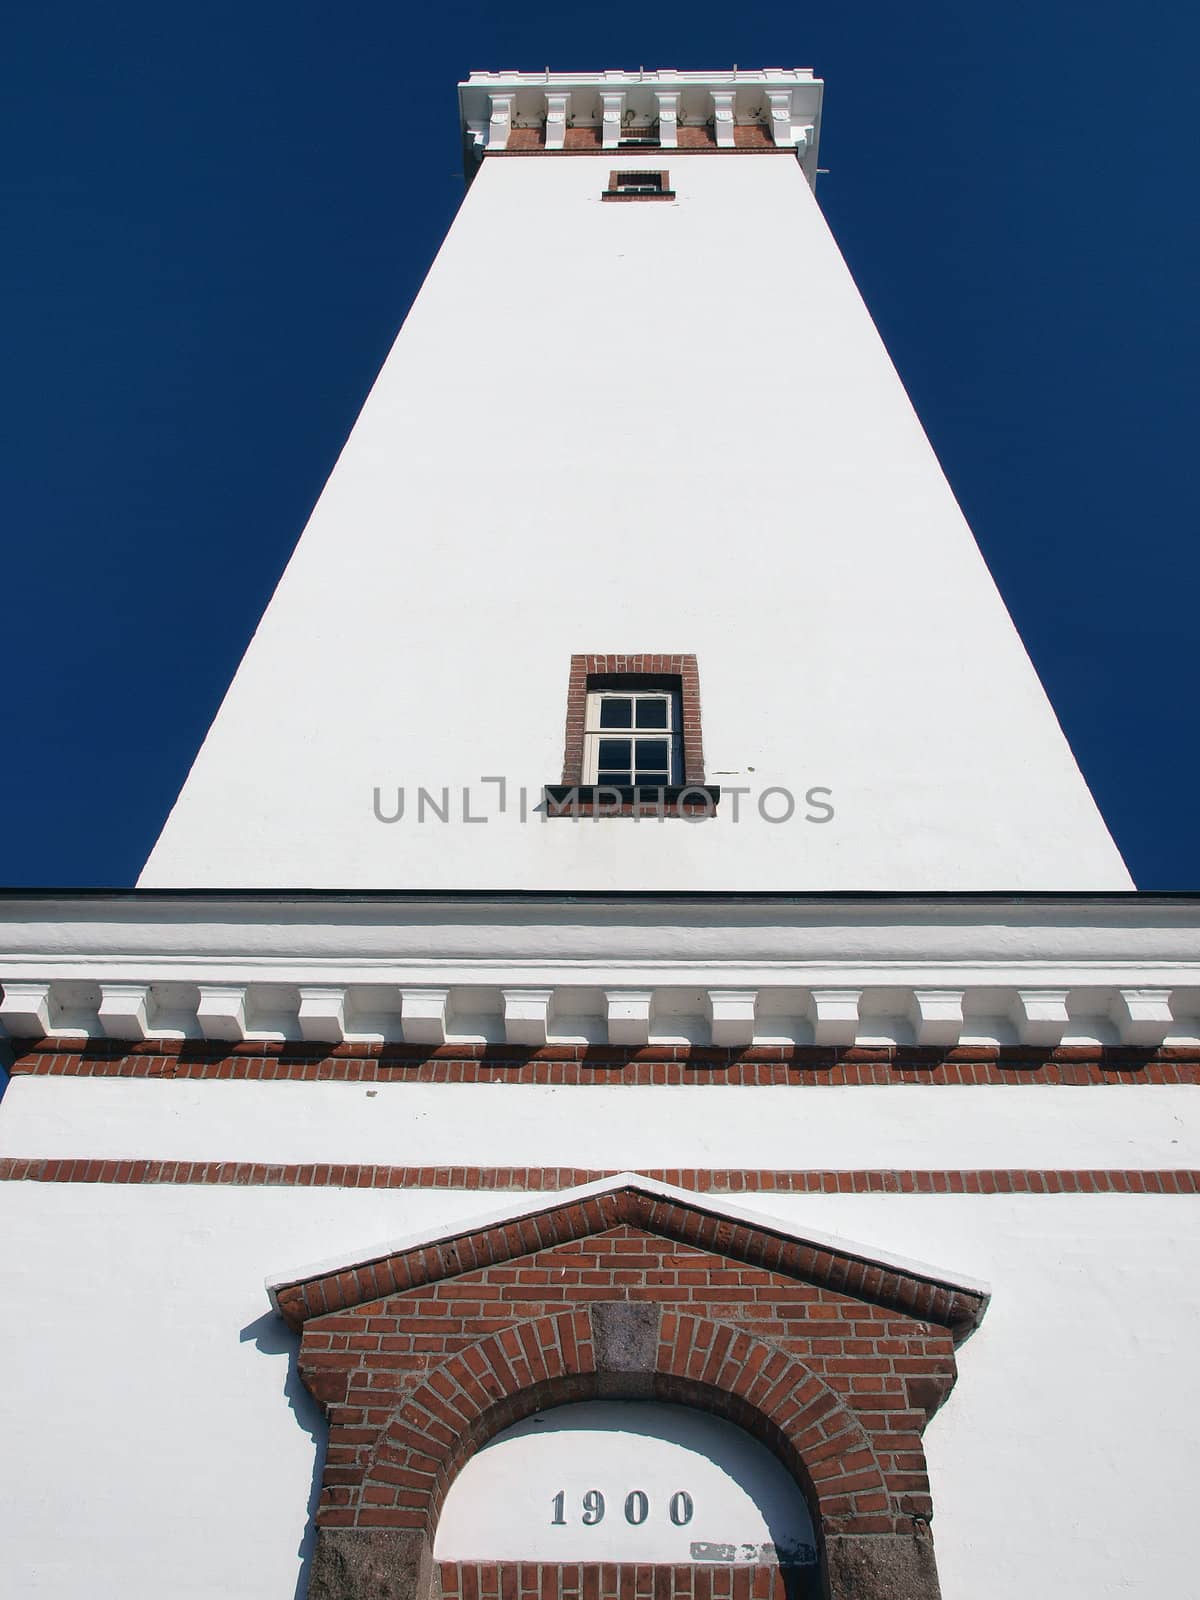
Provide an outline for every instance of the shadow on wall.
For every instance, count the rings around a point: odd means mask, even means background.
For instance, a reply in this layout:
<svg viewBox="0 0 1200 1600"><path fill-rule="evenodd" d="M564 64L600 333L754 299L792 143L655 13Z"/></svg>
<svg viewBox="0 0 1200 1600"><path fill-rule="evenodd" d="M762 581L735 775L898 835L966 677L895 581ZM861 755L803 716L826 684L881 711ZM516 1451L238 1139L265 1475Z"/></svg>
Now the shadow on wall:
<svg viewBox="0 0 1200 1600"><path fill-rule="evenodd" d="M299 1335L290 1330L276 1313L268 1312L242 1329L239 1336L241 1343L252 1342L264 1356L287 1356L283 1393L298 1423L313 1441L313 1474L307 1502L305 1524L297 1550L300 1563L293 1600L303 1600L307 1593L311 1563L316 1534L316 1515L323 1475L328 1429L320 1408L303 1384L298 1371Z"/></svg>

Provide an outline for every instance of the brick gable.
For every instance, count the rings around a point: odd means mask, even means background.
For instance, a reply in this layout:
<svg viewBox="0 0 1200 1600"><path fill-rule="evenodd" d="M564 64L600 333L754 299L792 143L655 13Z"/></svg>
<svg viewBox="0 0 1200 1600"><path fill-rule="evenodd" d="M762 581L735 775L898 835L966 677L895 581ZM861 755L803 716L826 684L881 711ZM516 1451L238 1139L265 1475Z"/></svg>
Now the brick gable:
<svg viewBox="0 0 1200 1600"><path fill-rule="evenodd" d="M830 1573L845 1559L902 1551L917 1573L933 1570L927 1535L932 1508L921 1437L927 1419L951 1390L955 1376L954 1347L983 1314L984 1294L789 1236L669 1195L640 1193L630 1184L556 1206L278 1287L278 1308L301 1332L300 1373L329 1416L330 1434L318 1521L327 1552L348 1539L378 1535L418 1541L428 1568L432 1534L445 1494L464 1462L495 1433L542 1408L599 1397L654 1398L709 1410L744 1428L775 1452L806 1493Z"/></svg>

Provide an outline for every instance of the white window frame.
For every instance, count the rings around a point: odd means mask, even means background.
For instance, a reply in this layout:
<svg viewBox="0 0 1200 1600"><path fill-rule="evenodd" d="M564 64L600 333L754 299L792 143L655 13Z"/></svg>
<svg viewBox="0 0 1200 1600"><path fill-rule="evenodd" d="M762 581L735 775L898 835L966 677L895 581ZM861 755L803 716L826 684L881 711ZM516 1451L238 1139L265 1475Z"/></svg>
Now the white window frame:
<svg viewBox="0 0 1200 1600"><path fill-rule="evenodd" d="M668 744L668 767L666 786L677 786L683 782L683 755L681 695L676 689L608 684L604 688L587 691L584 742L583 781L587 786L599 784L599 747L602 739L629 739L635 743L644 740L666 740ZM632 720L636 724L636 702L650 700L665 701L667 708L667 727L638 729L636 725L629 728L601 727L601 706L607 700L628 700L634 702ZM659 786L654 780L639 779L637 775L636 749L631 754L631 787Z"/></svg>

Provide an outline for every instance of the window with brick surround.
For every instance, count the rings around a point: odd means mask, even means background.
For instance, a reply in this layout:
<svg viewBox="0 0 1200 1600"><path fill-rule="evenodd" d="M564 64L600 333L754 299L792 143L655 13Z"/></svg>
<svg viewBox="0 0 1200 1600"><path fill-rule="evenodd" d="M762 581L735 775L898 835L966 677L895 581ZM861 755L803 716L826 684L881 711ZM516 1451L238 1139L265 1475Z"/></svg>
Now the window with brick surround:
<svg viewBox="0 0 1200 1600"><path fill-rule="evenodd" d="M604 200L639 201L673 200L676 194L671 187L669 172L663 170L621 171L612 170L610 174L608 188L601 193Z"/></svg>
<svg viewBox="0 0 1200 1600"><path fill-rule="evenodd" d="M552 813L566 799L589 807L601 802L604 809L639 807L647 803L668 807L668 814L713 813L720 789L705 784L697 661L694 655L648 654L578 655L571 657L562 783L545 787Z"/></svg>

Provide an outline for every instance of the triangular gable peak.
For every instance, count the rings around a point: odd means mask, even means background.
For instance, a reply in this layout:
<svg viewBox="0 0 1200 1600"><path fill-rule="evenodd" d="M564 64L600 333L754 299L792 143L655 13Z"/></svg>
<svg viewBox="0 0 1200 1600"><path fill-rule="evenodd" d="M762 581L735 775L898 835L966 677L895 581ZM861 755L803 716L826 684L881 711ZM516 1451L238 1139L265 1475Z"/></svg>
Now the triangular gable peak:
<svg viewBox="0 0 1200 1600"><path fill-rule="evenodd" d="M628 1173L465 1219L451 1229L396 1240L353 1258L319 1264L303 1272L267 1280L272 1304L292 1327L299 1329L310 1319L513 1260L611 1230L622 1224L945 1327L959 1343L981 1322L990 1294L985 1285L821 1233L793 1231L780 1221L727 1202Z"/></svg>

